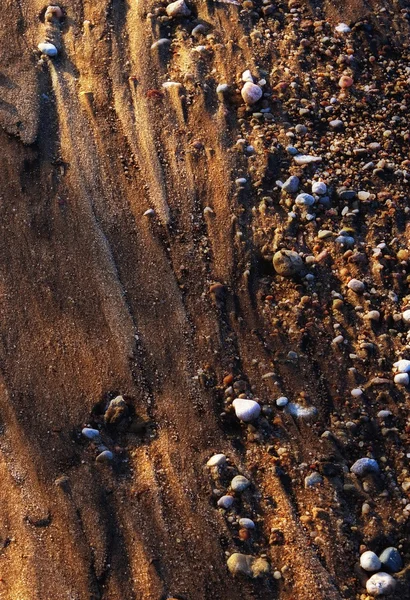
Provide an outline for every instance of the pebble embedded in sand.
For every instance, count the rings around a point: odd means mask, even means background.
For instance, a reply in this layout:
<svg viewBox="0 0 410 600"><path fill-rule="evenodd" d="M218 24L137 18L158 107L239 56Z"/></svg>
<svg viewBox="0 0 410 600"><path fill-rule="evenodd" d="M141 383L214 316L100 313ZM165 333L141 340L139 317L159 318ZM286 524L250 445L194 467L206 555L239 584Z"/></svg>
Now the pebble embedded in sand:
<svg viewBox="0 0 410 600"><path fill-rule="evenodd" d="M375 553L371 551L365 551L360 557L360 566L366 571L371 572L378 571L381 567L381 561Z"/></svg>
<svg viewBox="0 0 410 600"><path fill-rule="evenodd" d="M314 487L323 483L323 478L318 472L314 472L305 477L304 484L305 489L308 489Z"/></svg>
<svg viewBox="0 0 410 600"><path fill-rule="evenodd" d="M290 194L296 193L299 187L300 181L298 177L296 176L290 176L283 184L281 189L286 192Z"/></svg>
<svg viewBox="0 0 410 600"><path fill-rule="evenodd" d="M219 94L226 94L229 90L229 85L225 83L218 84L216 91Z"/></svg>
<svg viewBox="0 0 410 600"><path fill-rule="evenodd" d="M402 385L406 386L409 385L409 374L407 373L399 373L394 376L394 383L399 384L397 385Z"/></svg>
<svg viewBox="0 0 410 600"><path fill-rule="evenodd" d="M62 10L59 6L55 5L51 5L53 6L48 6L45 13L45 19L46 21L50 21L54 18L58 20L62 19L63 17L63 12Z"/></svg>
<svg viewBox="0 0 410 600"><path fill-rule="evenodd" d="M402 319L406 324L410 324L410 310L405 310L402 314Z"/></svg>
<svg viewBox="0 0 410 600"><path fill-rule="evenodd" d="M379 558L385 569L391 572L395 573L399 571L403 568L403 562L400 554L396 547L388 547L380 554Z"/></svg>
<svg viewBox="0 0 410 600"><path fill-rule="evenodd" d="M243 518L239 519L239 526L243 528L249 529L253 529L255 528L255 524L254 521L248 518Z"/></svg>
<svg viewBox="0 0 410 600"><path fill-rule="evenodd" d="M229 495L225 495L220 498L219 499L217 503L218 507L228 510L232 506L234 502L234 498Z"/></svg>
<svg viewBox="0 0 410 600"><path fill-rule="evenodd" d="M312 206L315 202L315 198L311 195L306 193L302 193L297 196L294 203L300 206Z"/></svg>
<svg viewBox="0 0 410 600"><path fill-rule="evenodd" d="M211 457L207 462L206 465L209 467L221 466L225 464L227 459L225 454L219 453L221 454L216 454Z"/></svg>
<svg viewBox="0 0 410 600"><path fill-rule="evenodd" d="M380 312L376 310L372 310L365 314L364 317L365 319L377 322L380 320Z"/></svg>
<svg viewBox="0 0 410 600"><path fill-rule="evenodd" d="M344 23L340 23L335 27L335 31L339 33L343 33L345 34L351 32L351 28L346 24Z"/></svg>
<svg viewBox="0 0 410 600"><path fill-rule="evenodd" d="M317 156L311 155L305 155L301 154L293 157L294 162L298 165L302 165L315 163L323 161L322 160L322 158Z"/></svg>
<svg viewBox="0 0 410 600"><path fill-rule="evenodd" d="M353 84L353 79L349 76L345 76L344 74L339 80L339 87L343 89L346 89L352 86Z"/></svg>
<svg viewBox="0 0 410 600"><path fill-rule="evenodd" d="M317 408L312 406L313 407L306 407L301 405L297 403L292 403L287 404L286 409L285 407L286 412L296 418L300 418L309 420L315 418L318 414Z"/></svg>
<svg viewBox="0 0 410 600"><path fill-rule="evenodd" d="M284 277L291 277L299 274L302 270L304 265L301 257L297 252L285 249L282 249L274 254L273 259L273 265L276 272L280 275Z"/></svg>
<svg viewBox="0 0 410 600"><path fill-rule="evenodd" d="M151 45L151 49L154 50L152 49L167 47L171 45L171 40L167 38L161 38L157 40Z"/></svg>
<svg viewBox="0 0 410 600"><path fill-rule="evenodd" d="M38 44L38 48L42 53L42 54L46 55L50 57L55 57L58 53L58 51L55 45L51 43L47 42L43 42Z"/></svg>
<svg viewBox="0 0 410 600"><path fill-rule="evenodd" d="M366 457L359 459L351 466L350 471L358 476L362 477L368 474L376 474L380 472L379 466L376 460L369 458Z"/></svg>
<svg viewBox="0 0 410 600"><path fill-rule="evenodd" d="M398 372L399 373L410 373L410 360L405 359L401 359L393 364L393 365Z"/></svg>
<svg viewBox="0 0 410 600"><path fill-rule="evenodd" d="M256 558L252 556L239 553L233 553L227 561L227 566L232 575L236 576L239 575L244 575L254 578L268 574L270 569L269 564L265 559L260 558Z"/></svg>
<svg viewBox="0 0 410 600"><path fill-rule="evenodd" d="M169 4L166 8L167 15L172 18L175 17L183 17L190 16L191 12L184 0L177 0Z"/></svg>
<svg viewBox="0 0 410 600"><path fill-rule="evenodd" d="M87 428L87 427L82 429L82 435L88 439L94 441L100 441L100 433L98 430L91 428Z"/></svg>
<svg viewBox="0 0 410 600"><path fill-rule="evenodd" d="M314 194L321 195L325 195L327 192L327 186L324 182L320 181L314 181L312 184L312 193Z"/></svg>
<svg viewBox="0 0 410 600"><path fill-rule="evenodd" d="M260 100L263 94L262 89L257 85L248 81L246 82L241 91L242 97L246 104L250 105L254 104Z"/></svg>
<svg viewBox="0 0 410 600"><path fill-rule="evenodd" d="M370 577L366 584L366 589L369 594L375 596L379 596L392 594L394 591L396 586L396 582L394 578L390 575L384 572L380 572Z"/></svg>
<svg viewBox="0 0 410 600"><path fill-rule="evenodd" d="M96 462L101 463L111 463L113 460L114 456L112 452L108 450L103 450L96 458Z"/></svg>
<svg viewBox="0 0 410 600"><path fill-rule="evenodd" d="M241 475L237 475L232 479L231 484L231 489L235 492L241 493L242 492L250 486L250 481L245 477Z"/></svg>
<svg viewBox="0 0 410 600"><path fill-rule="evenodd" d="M347 287L356 293L359 294L363 293L365 290L365 286L363 282L357 279L352 278L349 282L348 281Z"/></svg>
<svg viewBox="0 0 410 600"><path fill-rule="evenodd" d="M281 408L286 406L289 402L288 398L283 396L282 396L276 399L276 405Z"/></svg>
<svg viewBox="0 0 410 600"><path fill-rule="evenodd" d="M237 398L232 403L235 410L236 416L241 420L245 422L249 422L258 418L261 411L261 407L256 401L249 399Z"/></svg>

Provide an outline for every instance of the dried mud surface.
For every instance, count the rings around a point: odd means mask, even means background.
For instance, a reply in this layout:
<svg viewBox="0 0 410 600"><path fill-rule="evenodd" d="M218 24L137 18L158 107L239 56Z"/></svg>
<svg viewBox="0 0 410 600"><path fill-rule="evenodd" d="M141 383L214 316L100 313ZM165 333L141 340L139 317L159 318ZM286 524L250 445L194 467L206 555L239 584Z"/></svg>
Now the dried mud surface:
<svg viewBox="0 0 410 600"><path fill-rule="evenodd" d="M317 262L316 285L277 276L270 258L280 245L311 256L326 250L316 233L333 219L336 230L345 224L339 213L322 215L322 225L304 222L290 226L275 181L297 172L286 152L281 122L315 125L307 116L285 113L286 97L271 100L277 131L255 130L238 91L224 101L216 95L216 84L226 82L239 91L242 71L264 69L269 89L307 69L314 69L315 46L307 58L290 61L288 74L274 73L313 25L295 26L287 16L291 7L282 1L267 15L258 0L250 6L195 0L189 19L161 20L163 3L139 0L67 0L62 6L65 18L55 32L60 51L56 59L41 58L36 46L44 37L44 4L39 0L1 1L0 131L0 600L237 600L241 599L332 600L359 598L365 591L355 570L362 545L379 552L388 545L399 546L405 565L409 565L408 518L403 483L408 477L406 389L392 384L392 363L406 354L406 327L391 316L407 307L407 259L396 252L408 244L404 182L368 176L374 200L367 203L354 233L361 246L349 255L330 246ZM357 32L358 55L376 54L375 81L387 82L382 60L407 61L409 29L404 2L357 2L302 2L302 19L326 23L329 36L338 23L374 22L374 35ZM253 482L231 513L254 518L258 526L251 539L239 539L237 525L216 506L215 488L228 485L205 467L209 456L222 451L230 458L232 474L243 473ZM265 410L255 427L240 424L223 398L231 375L259 399ZM282 577L233 578L225 560L234 551L266 556L274 571L282 570ZM383 314L380 323L368 326L354 306L361 303L344 285L349 275L376 287L372 307ZM382 467L381 479L363 486L350 478L348 470L356 459L373 454ZM83 426L102 427L105 442L116 455L114 466L95 463L95 448L80 436ZM130 416L121 427L104 428L102 415L108 400L121 393L130 407ZM315 422L299 420L275 406L278 395L317 407ZM348 260L395 238L381 274L371 260ZM355 185L355 165L343 154L326 179L343 183L344 160L350 163L350 186ZM397 575L396 598L410 598L407 568ZM317 489L304 489L304 477L313 470L323 473L324 483ZM249 160L236 143L247 127L247 143L254 144L256 159ZM335 322L340 323L349 346L340 351L332 343ZM173 45L159 52L150 48L156 39L169 35ZM198 41L189 33L201 21L207 33ZM376 414L383 408L393 412L390 423L381 423ZM331 291L343 291L344 305L335 306ZM314 166L298 171L304 181L314 176ZM163 81L178 81L183 87L163 89ZM249 179L243 190L234 183L239 176ZM360 386L365 393L356 399L349 393ZM329 80L330 95L338 93L337 84ZM408 96L408 82L396 94ZM265 33L276 30L280 37L268 39ZM364 118L373 121L371 105ZM387 293L397 293L396 305ZM362 514L365 501L371 513Z"/></svg>

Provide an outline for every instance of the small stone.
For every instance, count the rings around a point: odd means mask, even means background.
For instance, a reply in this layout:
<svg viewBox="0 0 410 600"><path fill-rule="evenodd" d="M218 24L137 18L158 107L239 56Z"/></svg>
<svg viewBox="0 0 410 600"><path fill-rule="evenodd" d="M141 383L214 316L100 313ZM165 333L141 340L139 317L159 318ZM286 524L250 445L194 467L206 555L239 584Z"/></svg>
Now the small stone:
<svg viewBox="0 0 410 600"><path fill-rule="evenodd" d="M216 92L219 94L226 94L229 90L229 85L225 83L224 83L217 85Z"/></svg>
<svg viewBox="0 0 410 600"><path fill-rule="evenodd" d="M246 529L254 529L255 527L255 525L254 521L248 518L242 518L240 519L239 520L239 526Z"/></svg>
<svg viewBox="0 0 410 600"><path fill-rule="evenodd" d="M314 163L322 161L322 157L318 157L313 155L305 155L302 154L294 156L294 161L297 165L301 165Z"/></svg>
<svg viewBox="0 0 410 600"><path fill-rule="evenodd" d="M82 435L88 439L94 441L100 441L100 433L98 430L91 428L83 428L82 431Z"/></svg>
<svg viewBox="0 0 410 600"><path fill-rule="evenodd" d="M112 452L108 450L105 450L99 454L96 458L96 462L101 463L109 463L113 461L114 456Z"/></svg>
<svg viewBox="0 0 410 600"><path fill-rule="evenodd" d="M369 199L371 195L370 192L363 191L359 191L357 195L359 200L364 201L368 200Z"/></svg>
<svg viewBox="0 0 410 600"><path fill-rule="evenodd" d="M363 393L362 389L358 388L355 388L351 390L351 395L354 397L359 397L364 394Z"/></svg>
<svg viewBox="0 0 410 600"><path fill-rule="evenodd" d="M297 205L304 206L311 206L315 203L315 199L312 195L305 193L300 193L296 198L295 202Z"/></svg>
<svg viewBox="0 0 410 600"><path fill-rule="evenodd" d="M225 454L215 454L207 461L206 465L209 467L221 466L225 464L227 459Z"/></svg>
<svg viewBox="0 0 410 600"><path fill-rule="evenodd" d="M157 40L151 45L151 49L153 50L157 48L166 47L170 46L171 44L171 40L168 38L161 38Z"/></svg>
<svg viewBox="0 0 410 600"><path fill-rule="evenodd" d="M166 9L167 15L171 17L171 18L176 17L183 17L190 16L191 12L184 0L177 0L169 4Z"/></svg>
<svg viewBox="0 0 410 600"><path fill-rule="evenodd" d="M246 83L247 82L253 83L254 82L250 69L246 70L242 73L242 81Z"/></svg>
<svg viewBox="0 0 410 600"><path fill-rule="evenodd" d="M357 194L355 190L350 189L343 187L341 187L337 189L337 194L340 200L344 201L348 201L353 200L356 196Z"/></svg>
<svg viewBox="0 0 410 600"><path fill-rule="evenodd" d="M397 385L402 385L406 386L409 385L409 374L407 373L399 373L395 375L394 379L394 383L399 384Z"/></svg>
<svg viewBox="0 0 410 600"><path fill-rule="evenodd" d="M402 319L406 324L410 324L410 310L405 310L402 314Z"/></svg>
<svg viewBox="0 0 410 600"><path fill-rule="evenodd" d="M360 557L360 566L366 571L371 572L378 571L381 567L381 562L375 553L371 551L365 551Z"/></svg>
<svg viewBox="0 0 410 600"><path fill-rule="evenodd" d="M304 484L304 485L306 489L314 487L323 483L323 479L321 475L317 472L314 472L309 475L305 477Z"/></svg>
<svg viewBox="0 0 410 600"><path fill-rule="evenodd" d="M286 412L296 418L300 418L309 420L315 418L318 414L317 407L304 407L299 404L295 403L289 403L286 407Z"/></svg>
<svg viewBox="0 0 410 600"><path fill-rule="evenodd" d="M399 571L403 568L403 562L400 554L398 550L394 547L388 547L380 554L379 558L384 568L390 572L395 573Z"/></svg>
<svg viewBox="0 0 410 600"><path fill-rule="evenodd" d="M297 252L292 251L283 249L274 254L273 259L273 265L276 272L280 275L284 277L291 277L299 274L303 268L303 261Z"/></svg>
<svg viewBox="0 0 410 600"><path fill-rule="evenodd" d="M380 312L376 310L372 310L365 314L364 317L365 319L378 322L380 319Z"/></svg>
<svg viewBox="0 0 410 600"><path fill-rule="evenodd" d="M285 407L289 402L288 398L286 397L280 396L276 401L276 405L279 407Z"/></svg>
<svg viewBox="0 0 410 600"><path fill-rule="evenodd" d="M378 474L380 470L379 466L376 460L365 457L357 460L350 469L351 472L358 476L362 477L368 474Z"/></svg>
<svg viewBox="0 0 410 600"><path fill-rule="evenodd" d="M343 75L339 80L339 87L343 89L345 89L351 87L353 84L353 80L351 77Z"/></svg>
<svg viewBox="0 0 410 600"><path fill-rule="evenodd" d="M106 424L115 424L119 422L123 418L127 416L129 412L128 406L124 400L123 396L120 395L111 400L106 411L104 415L104 420Z"/></svg>
<svg viewBox="0 0 410 600"><path fill-rule="evenodd" d="M227 561L227 566L232 575L236 576L239 575L245 575L254 578L268 574L270 569L269 564L265 559L260 558L256 558L250 555L246 555L239 553L233 553Z"/></svg>
<svg viewBox="0 0 410 600"><path fill-rule="evenodd" d="M330 121L329 124L331 128L336 130L338 129L342 129L344 124L343 125L343 121L339 119L335 119Z"/></svg>
<svg viewBox="0 0 410 600"><path fill-rule="evenodd" d="M371 595L376 596L388 595L394 592L396 586L396 582L392 576L388 574L383 572L379 572L379 573L372 575L367 582L366 587L367 592Z"/></svg>
<svg viewBox="0 0 410 600"><path fill-rule="evenodd" d="M312 193L314 194L321 195L325 195L327 192L327 186L324 182L320 181L314 181L312 184Z"/></svg>
<svg viewBox="0 0 410 600"><path fill-rule="evenodd" d="M231 489L235 492L241 493L242 492L250 486L250 481L245 477L241 475L237 475L232 479L231 484Z"/></svg>
<svg viewBox="0 0 410 600"><path fill-rule="evenodd" d="M363 282L359 280L355 279L352 279L348 282L347 287L356 293L359 294L363 293L365 290L365 286Z"/></svg>
<svg viewBox="0 0 410 600"><path fill-rule="evenodd" d="M151 208L147 210L143 213L143 216L153 216L155 215L155 211Z"/></svg>
<svg viewBox="0 0 410 600"><path fill-rule="evenodd" d="M234 502L234 498L232 496L228 495L224 495L219 499L217 503L218 507L228 510L232 506Z"/></svg>
<svg viewBox="0 0 410 600"><path fill-rule="evenodd" d="M393 416L392 415L391 411L387 410L382 410L378 412L377 415L378 418L385 419L391 416Z"/></svg>
<svg viewBox="0 0 410 600"><path fill-rule="evenodd" d="M347 34L347 33L351 32L351 28L346 24L345 23L341 23L335 27L335 31L339 33Z"/></svg>
<svg viewBox="0 0 410 600"><path fill-rule="evenodd" d="M402 359L396 362L395 362L393 366L394 366L396 370L400 373L409 373L410 371L410 360Z"/></svg>
<svg viewBox="0 0 410 600"><path fill-rule="evenodd" d="M237 418L245 422L249 422L258 418L261 411L261 407L256 401L249 399L238 398L233 401L233 405Z"/></svg>
<svg viewBox="0 0 410 600"><path fill-rule="evenodd" d="M284 183L281 190L285 191L290 194L296 193L299 187L300 181L298 177L296 176L290 176Z"/></svg>
<svg viewBox="0 0 410 600"><path fill-rule="evenodd" d="M263 93L261 88L257 85L248 81L246 82L241 91L242 97L246 104L251 105L257 103L261 98Z"/></svg>
<svg viewBox="0 0 410 600"><path fill-rule="evenodd" d="M42 53L42 54L46 55L50 57L55 57L58 53L58 51L55 45L51 43L48 42L38 43L38 48Z"/></svg>

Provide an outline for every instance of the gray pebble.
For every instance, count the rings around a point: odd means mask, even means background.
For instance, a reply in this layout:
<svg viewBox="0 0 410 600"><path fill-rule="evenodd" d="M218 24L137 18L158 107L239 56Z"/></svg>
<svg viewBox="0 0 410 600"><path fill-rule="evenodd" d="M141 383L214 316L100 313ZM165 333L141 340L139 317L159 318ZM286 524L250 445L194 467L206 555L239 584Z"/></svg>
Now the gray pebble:
<svg viewBox="0 0 410 600"><path fill-rule="evenodd" d="M101 463L109 463L113 461L114 456L112 452L108 450L105 450L99 454L96 459L96 462Z"/></svg>
<svg viewBox="0 0 410 600"><path fill-rule="evenodd" d="M233 478L231 482L231 489L235 492L241 493L242 492L250 486L250 481L245 477L241 475L238 475Z"/></svg>
<svg viewBox="0 0 410 600"><path fill-rule="evenodd" d="M321 475L317 472L314 472L309 475L305 477L304 484L304 485L306 489L314 487L323 483L323 479Z"/></svg>
<svg viewBox="0 0 410 600"><path fill-rule="evenodd" d="M91 428L83 428L82 431L82 435L88 439L94 441L100 441L100 433L98 430Z"/></svg>
<svg viewBox="0 0 410 600"><path fill-rule="evenodd" d="M282 187L282 190L286 191L286 192L291 194L296 193L299 187L300 181L298 177L296 176L290 176L284 183Z"/></svg>
<svg viewBox="0 0 410 600"><path fill-rule="evenodd" d="M302 259L297 252L292 251L283 249L275 253L273 257L273 265L276 272L280 275L287 277L291 277L296 275L300 273L303 268L303 263Z"/></svg>
<svg viewBox="0 0 410 600"><path fill-rule="evenodd" d="M379 473L380 469L378 464L376 460L369 458L365 457L357 460L350 469L350 471L358 476L364 476L368 474L375 473Z"/></svg>
<svg viewBox="0 0 410 600"><path fill-rule="evenodd" d="M384 550L379 557L379 558L385 569L391 572L395 573L401 570L403 566L403 562L399 552L395 547L389 547Z"/></svg>

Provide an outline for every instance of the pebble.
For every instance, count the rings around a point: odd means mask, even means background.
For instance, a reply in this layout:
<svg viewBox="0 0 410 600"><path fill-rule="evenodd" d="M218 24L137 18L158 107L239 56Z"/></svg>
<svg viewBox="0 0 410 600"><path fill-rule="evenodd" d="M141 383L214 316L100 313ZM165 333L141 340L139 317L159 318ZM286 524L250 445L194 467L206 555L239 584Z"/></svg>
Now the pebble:
<svg viewBox="0 0 410 600"><path fill-rule="evenodd" d="M345 23L341 23L335 27L335 31L339 33L343 33L345 34L351 32L351 28L346 24Z"/></svg>
<svg viewBox="0 0 410 600"><path fill-rule="evenodd" d="M359 191L357 195L359 200L364 201L368 200L369 199L371 195L370 192L363 191Z"/></svg>
<svg viewBox="0 0 410 600"><path fill-rule="evenodd" d="M227 561L227 566L231 574L235 576L240 575L245 575L254 578L269 574L270 569L269 564L264 558L256 558L252 556L239 553L233 553Z"/></svg>
<svg viewBox="0 0 410 600"><path fill-rule="evenodd" d="M348 281L347 287L356 293L359 294L363 293L365 290L365 286L363 282L357 279L352 278L349 282Z"/></svg>
<svg viewBox="0 0 410 600"><path fill-rule="evenodd" d="M353 84L353 79L349 76L347 76L343 75L339 80L339 87L343 89L345 89L351 87Z"/></svg>
<svg viewBox="0 0 410 600"><path fill-rule="evenodd" d="M235 492L241 493L242 492L250 486L250 481L245 477L241 475L237 475L232 479L231 484L231 489Z"/></svg>
<svg viewBox="0 0 410 600"><path fill-rule="evenodd" d="M396 362L393 365L399 373L409 373L410 371L410 360L402 359Z"/></svg>
<svg viewBox="0 0 410 600"><path fill-rule="evenodd" d="M143 216L153 216L155 215L155 211L151 208L147 210L143 213Z"/></svg>
<svg viewBox="0 0 410 600"><path fill-rule="evenodd" d="M369 594L375 596L388 595L394 592L396 586L396 582L392 576L384 572L379 572L379 573L372 575L369 579L366 584L366 589Z"/></svg>
<svg viewBox="0 0 410 600"><path fill-rule="evenodd" d="M307 489L313 487L314 487L323 483L323 479L321 475L317 472L314 472L309 475L305 477L304 484L305 488Z"/></svg>
<svg viewBox="0 0 410 600"><path fill-rule="evenodd" d="M105 423L110 424L114 424L118 422L123 418L127 416L129 411L128 406L124 400L123 396L120 395L111 400L104 415L104 419Z"/></svg>
<svg viewBox="0 0 410 600"><path fill-rule="evenodd" d="M322 158L317 156L311 155L304 155L302 154L294 156L294 161L297 165L301 165L314 163L323 161L322 160Z"/></svg>
<svg viewBox="0 0 410 600"><path fill-rule="evenodd" d="M325 195L327 192L327 186L324 182L320 181L314 181L312 184L312 193L314 194L321 195Z"/></svg>
<svg viewBox="0 0 410 600"><path fill-rule="evenodd" d="M162 38L160 39L159 39L152 44L151 47L152 50L157 48L166 47L170 45L171 44L171 40L167 38Z"/></svg>
<svg viewBox="0 0 410 600"><path fill-rule="evenodd" d="M360 557L360 566L365 570L371 572L378 571L381 567L381 561L375 553L371 551L365 551Z"/></svg>
<svg viewBox="0 0 410 600"><path fill-rule="evenodd" d="M225 83L221 83L223 84L219 84L216 89L216 92L220 94L224 94L228 92L229 90L229 85Z"/></svg>
<svg viewBox="0 0 410 600"><path fill-rule="evenodd" d="M234 502L234 498L232 496L228 495L224 495L219 499L217 503L218 507L228 510L226 509L230 509Z"/></svg>
<svg viewBox="0 0 410 600"><path fill-rule="evenodd" d="M358 388L355 388L351 390L351 395L354 397L359 397L364 394L363 393L362 389Z"/></svg>
<svg viewBox="0 0 410 600"><path fill-rule="evenodd" d="M254 521L248 518L243 518L239 519L239 526L244 528L247 529L253 529L255 528L255 524Z"/></svg>
<svg viewBox="0 0 410 600"><path fill-rule="evenodd" d="M280 275L284 277L291 277L296 275L300 273L303 268L303 261L297 252L285 249L282 249L274 254L273 259L273 265L276 272Z"/></svg>
<svg viewBox="0 0 410 600"><path fill-rule="evenodd" d="M166 9L167 15L171 17L171 18L175 17L179 17L190 16L191 12L184 0L177 0L169 4Z"/></svg>
<svg viewBox="0 0 410 600"><path fill-rule="evenodd" d="M253 83L248 81L246 82L241 91L242 97L246 104L251 105L255 104L257 102L261 99L263 93L261 88L257 85Z"/></svg>
<svg viewBox="0 0 410 600"><path fill-rule="evenodd" d="M227 459L226 455L221 453L222 454L217 454L213 455L207 462L206 465L209 467L221 466L226 464Z"/></svg>
<svg viewBox="0 0 410 600"><path fill-rule="evenodd" d="M300 181L298 177L296 176L290 176L284 183L282 186L282 190L286 191L286 192L291 194L296 193L299 187Z"/></svg>
<svg viewBox="0 0 410 600"><path fill-rule="evenodd" d="M371 310L373 311L370 311L364 315L364 318L369 320L376 321L376 322L380 320L380 312L376 310Z"/></svg>
<svg viewBox="0 0 410 600"><path fill-rule="evenodd" d="M58 53L58 51L55 45L51 43L47 42L43 42L38 44L38 48L42 53L42 54L46 55L50 57L55 57Z"/></svg>
<svg viewBox="0 0 410 600"><path fill-rule="evenodd" d="M246 83L247 82L254 83L254 82L250 69L246 70L242 73L242 81Z"/></svg>
<svg viewBox="0 0 410 600"><path fill-rule="evenodd" d="M359 459L351 466L350 471L356 475L362 477L368 474L375 473L379 473L380 469L378 464L376 460L367 457Z"/></svg>
<svg viewBox="0 0 410 600"><path fill-rule="evenodd" d="M402 319L406 324L410 324L410 310L405 310L402 314Z"/></svg>
<svg viewBox="0 0 410 600"><path fill-rule="evenodd" d="M101 463L109 463L113 461L114 456L112 452L108 450L103 450L96 458L96 462Z"/></svg>
<svg viewBox="0 0 410 600"><path fill-rule="evenodd" d="M387 410L382 410L377 413L377 417L380 418L384 419L387 418L392 415L391 411Z"/></svg>
<svg viewBox="0 0 410 600"><path fill-rule="evenodd" d="M296 198L295 203L298 205L311 206L315 203L315 199L312 195L305 193L300 193Z"/></svg>
<svg viewBox="0 0 410 600"><path fill-rule="evenodd" d="M258 418L261 411L261 407L256 401L249 399L238 398L233 401L233 406L235 410L236 416L241 420L245 422L249 422Z"/></svg>
<svg viewBox="0 0 410 600"><path fill-rule="evenodd" d="M96 441L100 441L100 433L98 430L91 428L83 428L82 431L82 435L88 439L91 440Z"/></svg>
<svg viewBox="0 0 410 600"><path fill-rule="evenodd" d="M409 383L409 374L407 373L399 373L394 376L394 383L401 385L407 386Z"/></svg>
<svg viewBox="0 0 410 600"><path fill-rule="evenodd" d="M329 124L332 129L339 129L343 128L343 121L339 119L335 119L330 121Z"/></svg>
<svg viewBox="0 0 410 600"><path fill-rule="evenodd" d="M289 402L288 398L286 397L280 396L276 401L276 405L279 407L285 407Z"/></svg>
<svg viewBox="0 0 410 600"><path fill-rule="evenodd" d="M310 419L315 417L318 413L316 407L304 407L299 404L295 403L289 403L286 407L286 412L293 416L297 418Z"/></svg>
<svg viewBox="0 0 410 600"><path fill-rule="evenodd" d="M391 572L395 573L401 570L403 566L403 562L400 554L396 547L388 547L380 554L379 558L385 569Z"/></svg>

